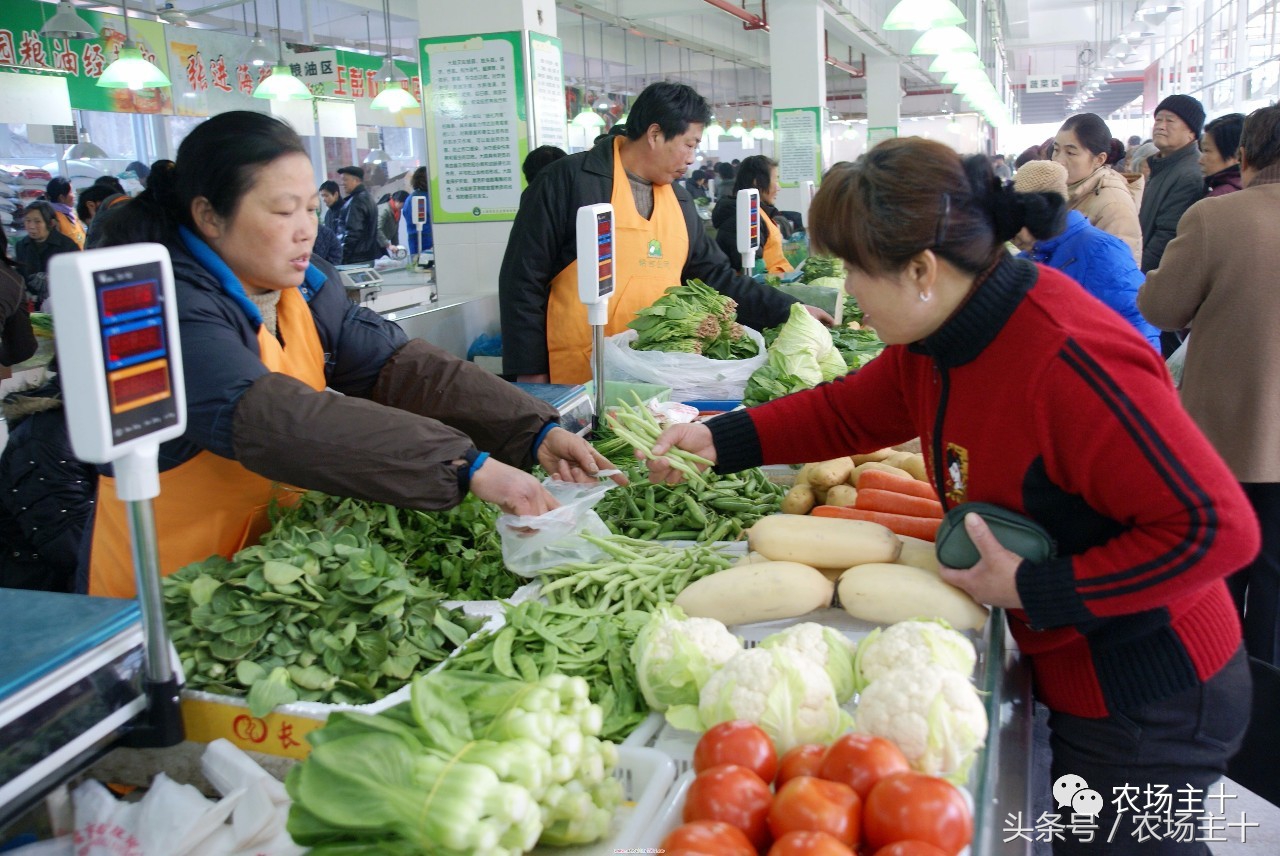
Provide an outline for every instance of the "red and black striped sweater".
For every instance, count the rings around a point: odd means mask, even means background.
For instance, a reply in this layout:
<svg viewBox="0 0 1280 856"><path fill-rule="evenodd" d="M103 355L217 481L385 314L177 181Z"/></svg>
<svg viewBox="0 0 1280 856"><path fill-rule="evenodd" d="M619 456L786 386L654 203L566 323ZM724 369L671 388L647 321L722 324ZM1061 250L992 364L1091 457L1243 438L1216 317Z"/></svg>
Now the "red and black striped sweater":
<svg viewBox="0 0 1280 856"><path fill-rule="evenodd" d="M1010 258L995 271L936 333L911 346L892 346L859 372L829 384L710 421L721 471L731 472L763 463L798 463L875 450L920 436L930 476L947 508L964 501L985 501L1028 515L1050 530L1061 557L1041 565L1024 561L1016 574L1023 609L1010 612L1013 635L1033 663L1038 696L1050 709L1094 719L1164 698L1212 677L1240 646L1241 630L1223 578L1247 564L1260 547L1257 520L1237 481L1182 408L1162 360L1127 323L1060 272Z"/></svg>

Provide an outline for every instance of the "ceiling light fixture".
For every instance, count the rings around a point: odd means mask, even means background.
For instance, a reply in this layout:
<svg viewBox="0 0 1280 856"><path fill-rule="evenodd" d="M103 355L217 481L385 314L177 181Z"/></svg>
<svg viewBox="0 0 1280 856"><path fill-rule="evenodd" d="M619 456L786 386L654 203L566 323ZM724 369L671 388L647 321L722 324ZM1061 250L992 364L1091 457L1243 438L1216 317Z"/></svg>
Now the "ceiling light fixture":
<svg viewBox="0 0 1280 856"><path fill-rule="evenodd" d="M99 34L96 30L77 14L70 0L59 0L56 13L41 26L40 35L44 37L73 40L85 40L98 38Z"/></svg>
<svg viewBox="0 0 1280 856"><path fill-rule="evenodd" d="M884 30L909 30L924 31L936 27L951 26L963 23L967 20L960 9L950 0L901 0L890 11L883 24Z"/></svg>
<svg viewBox="0 0 1280 856"><path fill-rule="evenodd" d="M271 63L276 58L260 34L257 2L254 0L253 5L255 17L255 29L253 37L250 41L249 46L243 58L245 62L255 67L260 67Z"/></svg>
<svg viewBox="0 0 1280 856"><path fill-rule="evenodd" d="M389 16L389 0L383 0L384 27L387 46L387 54L378 76L384 86L371 104L372 109L385 110L394 113L407 109L415 109L421 106L414 96L400 84L407 79L395 64L392 55L391 30Z"/></svg>
<svg viewBox="0 0 1280 856"><path fill-rule="evenodd" d="M107 66L98 80L97 86L107 88L126 88L132 90L138 90L146 88L162 88L171 86L170 80L161 69L144 58L130 36L127 0L122 0L121 6L124 23L125 38L116 60Z"/></svg>
<svg viewBox="0 0 1280 856"><path fill-rule="evenodd" d="M275 0L277 39L278 46L277 55L277 64L273 67L269 76L262 80L254 90L252 96L256 98L275 100L311 100L313 96L306 84L293 75L290 67L283 62L283 39L279 6L279 0Z"/></svg>
<svg viewBox="0 0 1280 856"><path fill-rule="evenodd" d="M950 52L963 51L976 52L977 46L974 40L968 33L956 26L948 26L931 29L920 36L910 50L911 55L936 55Z"/></svg>

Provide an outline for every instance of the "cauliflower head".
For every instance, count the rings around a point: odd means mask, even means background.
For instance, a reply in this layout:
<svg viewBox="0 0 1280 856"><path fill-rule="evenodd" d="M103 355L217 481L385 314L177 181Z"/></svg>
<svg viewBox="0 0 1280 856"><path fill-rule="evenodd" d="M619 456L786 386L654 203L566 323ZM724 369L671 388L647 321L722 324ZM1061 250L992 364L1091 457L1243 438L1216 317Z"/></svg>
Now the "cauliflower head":
<svg viewBox="0 0 1280 856"><path fill-rule="evenodd" d="M894 669L915 670L931 664L958 672L967 678L972 675L976 662L976 653L972 642L964 635L942 620L915 619L896 623L886 628L877 628L860 642L853 663L854 690L859 691Z"/></svg>
<svg viewBox="0 0 1280 856"><path fill-rule="evenodd" d="M976 752L985 742L988 723L986 712L977 690L963 674L936 665L926 665L915 670L899 669L890 671L873 682L862 692L856 711L856 726L858 731L891 739L901 749L913 769L929 775L943 776L957 783L965 778Z"/></svg>
<svg viewBox="0 0 1280 856"><path fill-rule="evenodd" d="M759 646L763 648L781 648L793 651L823 668L831 679L839 703L847 702L855 692L853 666L856 647L854 642L832 628L813 622L804 622L787 628L764 639Z"/></svg>
<svg viewBox="0 0 1280 856"><path fill-rule="evenodd" d="M708 618L689 618L676 606L663 606L654 612L633 643L630 654L637 673L637 682L646 701L652 710L663 711L672 705L696 705L702 687L718 669L743 650L741 641L729 632L721 622Z"/></svg>
<svg viewBox="0 0 1280 856"><path fill-rule="evenodd" d="M668 721L677 728L703 730L719 723L734 720L746 720L760 726L774 742L779 754L803 743L828 743L851 726L851 717L840 708L830 679L822 668L794 651L783 648L754 648L742 651L711 677L701 691L698 706L673 707L667 711Z"/></svg>

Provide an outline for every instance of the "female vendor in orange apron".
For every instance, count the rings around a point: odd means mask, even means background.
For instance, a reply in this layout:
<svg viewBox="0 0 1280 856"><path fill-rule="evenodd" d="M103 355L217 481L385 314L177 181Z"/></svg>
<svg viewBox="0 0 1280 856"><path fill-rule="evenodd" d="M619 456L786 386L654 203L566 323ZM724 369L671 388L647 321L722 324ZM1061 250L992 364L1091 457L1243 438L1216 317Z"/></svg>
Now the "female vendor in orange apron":
<svg viewBox="0 0 1280 856"><path fill-rule="evenodd" d="M735 269L741 269L742 261L737 245L736 193L741 190L753 188L759 191L762 243L759 256L763 261L768 274L782 274L794 270L782 252L783 234L780 227L791 223L784 219L775 206L779 186L777 161L762 155L755 155L742 160L735 178L733 196L716 206L711 222L716 229L716 242L729 258Z"/></svg>

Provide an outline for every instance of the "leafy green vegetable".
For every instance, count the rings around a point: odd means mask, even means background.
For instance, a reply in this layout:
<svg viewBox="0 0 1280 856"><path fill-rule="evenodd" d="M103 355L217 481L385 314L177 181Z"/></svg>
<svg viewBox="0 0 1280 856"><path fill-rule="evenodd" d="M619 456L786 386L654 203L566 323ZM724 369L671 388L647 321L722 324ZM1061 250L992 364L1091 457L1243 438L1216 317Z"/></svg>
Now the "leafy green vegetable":
<svg viewBox="0 0 1280 856"><path fill-rule="evenodd" d="M300 700L355 704L369 703L404 685L414 673L439 662L480 627L482 620L440 606L444 595L417 581L409 570L369 537L367 522L328 530L278 524L261 544L241 550L229 561L218 556L184 567L162 581L166 619L190 687L227 695L247 695L251 714L262 717L277 705Z"/></svg>
<svg viewBox="0 0 1280 856"><path fill-rule="evenodd" d="M768 357L765 364L755 371L749 379L744 395L744 404L751 406L794 392L814 387L820 382L829 381L847 372L847 367L833 344L830 332L800 305L792 305L788 320L779 329L768 348Z"/></svg>
<svg viewBox="0 0 1280 856"><path fill-rule="evenodd" d="M804 283L808 283L818 279L829 277L836 277L843 280L845 276L843 264L839 258L810 255L805 261L802 270L800 281Z"/></svg>
<svg viewBox="0 0 1280 856"><path fill-rule="evenodd" d="M550 605L534 601L505 606L505 625L501 630L483 632L445 663L444 671L464 670L532 681L557 673L586 680L591 701L600 707L603 719L600 735L607 740L620 740L630 734L648 713L628 653L639 631L647 621L650 613L637 611L601 615L598 611L566 604Z"/></svg>
<svg viewBox="0 0 1280 856"><path fill-rule="evenodd" d="M684 285L670 288L650 306L639 311L636 318L628 326L640 334L631 347L636 350L648 350L699 354L714 359L729 360L753 357L758 353L756 343L746 336L741 325L736 322L736 302L695 278Z"/></svg>
<svg viewBox="0 0 1280 856"><path fill-rule="evenodd" d="M388 504L331 496L316 491L306 491L292 508L276 509L276 530L286 530L295 525L311 526L324 531L362 523L367 525L370 538L397 559L416 571L449 599L468 600L501 599L511 596L524 581L506 569L502 559L500 538L495 523L501 510L469 494L456 508L435 512L401 509Z"/></svg>
<svg viewBox="0 0 1280 856"><path fill-rule="evenodd" d="M841 327L830 330L833 343L850 369L861 368L877 356L884 350L885 344L872 329L864 328Z"/></svg>

